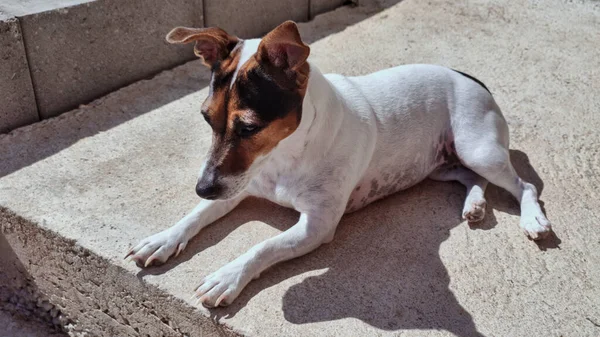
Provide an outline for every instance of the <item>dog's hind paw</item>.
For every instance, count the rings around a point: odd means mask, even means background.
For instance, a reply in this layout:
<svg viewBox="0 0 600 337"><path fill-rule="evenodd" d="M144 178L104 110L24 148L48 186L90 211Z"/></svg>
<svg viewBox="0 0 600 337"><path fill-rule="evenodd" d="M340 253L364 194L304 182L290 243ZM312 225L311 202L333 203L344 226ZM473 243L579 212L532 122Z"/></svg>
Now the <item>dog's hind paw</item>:
<svg viewBox="0 0 600 337"><path fill-rule="evenodd" d="M166 230L153 235L143 240L126 254L125 258L132 260L141 268L153 265L158 265L166 262L169 257L175 253L176 257L185 247L188 241L183 235L177 232L172 227Z"/></svg>
<svg viewBox="0 0 600 337"><path fill-rule="evenodd" d="M469 223L473 223L477 222L482 221L485 215L486 204L486 200L482 199L483 200L473 201L468 209L463 209L463 219L467 220Z"/></svg>
<svg viewBox="0 0 600 337"><path fill-rule="evenodd" d="M547 218L543 215L536 216L521 216L520 226L528 237L533 240L539 240L543 239L548 236L552 229L551 224Z"/></svg>

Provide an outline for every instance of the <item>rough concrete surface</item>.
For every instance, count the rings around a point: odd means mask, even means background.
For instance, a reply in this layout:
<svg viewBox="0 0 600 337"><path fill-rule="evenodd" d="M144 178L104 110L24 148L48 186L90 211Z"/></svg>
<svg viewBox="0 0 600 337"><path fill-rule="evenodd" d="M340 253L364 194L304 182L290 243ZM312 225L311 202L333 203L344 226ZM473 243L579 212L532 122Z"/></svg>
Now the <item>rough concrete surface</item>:
<svg viewBox="0 0 600 337"><path fill-rule="evenodd" d="M17 230L3 232L21 262L40 245L56 256L82 256L51 244L55 240L39 239L34 224L72 240L72 250L89 252L79 266L65 273L51 268L54 279L67 274L76 280L92 280L85 274L110 275L111 281L97 286L91 301L80 300L83 313L57 303L75 323L98 302L108 307L115 301L122 312L136 312L145 287L159 317L169 312L175 323L203 314L242 334L262 336L594 336L600 335L600 235L598 230L600 143L600 102L593 97L600 89L600 61L596 46L600 33L600 3L558 0L519 2L480 0L462 3L446 0L424 2L406 0L377 13L361 8L341 8L300 26L303 34L311 43L312 60L324 71L356 75L403 63L439 63L471 74L483 81L491 90L510 124L512 160L520 175L537 186L548 218L554 223L555 236L537 245L527 240L518 227L518 204L506 192L491 185L486 194L488 206L485 222L472 228L459 218L465 191L459 184L427 181L343 218L332 242L301 258L277 265L249 284L234 304L226 308L185 312L185 304L200 279L263 240L293 225L299 214L257 199L248 200L189 243L183 254L163 266L142 270L121 260L127 249L138 241L173 224L199 201L193 190L197 173L210 141L210 131L198 111L206 94L207 72L196 61L117 91L85 107L0 137L0 204L21 216ZM35 262L29 271L44 292L60 292L44 282L43 273ZM73 293L61 301L79 298ZM37 228L44 238L51 234ZM209 326L208 318L197 322Z"/></svg>
<svg viewBox="0 0 600 337"><path fill-rule="evenodd" d="M208 27L215 26L220 27L230 33L245 38L261 36L285 20L307 21L309 17L309 0L248 0L244 1L230 0L204 0L205 25Z"/></svg>
<svg viewBox="0 0 600 337"><path fill-rule="evenodd" d="M36 103L20 28L19 23L17 19L8 17L4 18L0 10L0 133L28 124L38 121L38 116Z"/></svg>
<svg viewBox="0 0 600 337"><path fill-rule="evenodd" d="M67 335L62 333L56 332L42 324L14 317L14 316L4 311L0 311L0 325L2 328L2 336L7 337L66 337Z"/></svg>
<svg viewBox="0 0 600 337"><path fill-rule="evenodd" d="M147 336L236 336L232 331L203 316L191 307L161 291L155 286L146 283L141 279L78 245L72 240L65 239L50 231L41 229L31 222L0 207L0 222L2 226L0 234L0 272L0 310L11 314L18 328L25 319L40 327L46 327L46 331L53 331L79 337L100 336L114 337Z"/></svg>
<svg viewBox="0 0 600 337"><path fill-rule="evenodd" d="M343 0L310 0L309 2L310 6L309 10L310 18L314 18L317 15L334 9L338 7L343 5L345 1Z"/></svg>
<svg viewBox="0 0 600 337"><path fill-rule="evenodd" d="M20 17L21 16L57 9L68 7L88 2L94 1L96 0L3 0L0 4L0 13L6 13L7 15Z"/></svg>
<svg viewBox="0 0 600 337"><path fill-rule="evenodd" d="M8 232L15 232L17 224L12 221L15 217L6 217L7 212L0 208L1 225L0 243L0 326L8 328L0 331L2 337L4 332L10 336L27 336L34 331L38 331L38 335L45 333L58 335L67 321L55 304L50 302L37 285L36 280L29 272L30 266L26 267L27 257L15 255L14 247L19 245L8 241L4 234ZM38 250L38 254L47 254L48 246Z"/></svg>

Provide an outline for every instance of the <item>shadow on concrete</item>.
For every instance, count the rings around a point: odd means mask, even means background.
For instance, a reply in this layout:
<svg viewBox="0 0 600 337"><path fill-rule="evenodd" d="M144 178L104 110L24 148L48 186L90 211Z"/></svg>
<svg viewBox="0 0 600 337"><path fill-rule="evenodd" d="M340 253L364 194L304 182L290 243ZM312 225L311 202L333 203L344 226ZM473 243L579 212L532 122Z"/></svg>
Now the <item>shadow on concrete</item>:
<svg viewBox="0 0 600 337"><path fill-rule="evenodd" d="M449 287L450 277L439 255L440 245L449 237L451 229L458 225L468 225L459 219L465 194L464 187L456 183L441 183L427 180L417 186L374 203L362 210L343 217L332 242L303 257L283 263L264 273L260 279L250 283L231 307L212 309L216 319L234 316L256 294L291 277L308 272L326 270L320 275L310 276L287 290L282 301L282 309L286 320L295 324L303 324L338 320L345 318L356 318L378 329L389 331L412 329L424 329L447 330L459 336L482 336L478 331L469 313L460 305Z"/></svg>
<svg viewBox="0 0 600 337"><path fill-rule="evenodd" d="M376 328L389 331L416 329L446 330L458 336L481 336L468 312L460 305L449 287L450 277L439 255L440 245L449 237L451 228L468 225L460 216L466 192L463 186L454 182L444 183L427 180L416 186L374 203L362 210L343 217L333 241L302 257L282 263L264 273L261 278L250 283L235 302L230 307L211 309L216 320L233 316L261 291L297 275L327 269L323 274L308 277L288 290L283 299L284 318L295 325L336 320L350 317L359 319ZM183 255L165 265L140 272L139 276L162 273L189 259L195 254L217 243L231 231L243 223L253 220L266 222L281 230L287 229L297 221L298 213L258 199L249 199L241 204L232 214L207 229L196 239L191 242ZM490 230L498 224L494 213L498 211L516 215L520 213L518 202L506 191L490 185L486 194L488 205L485 221L471 226L471 230ZM511 149L511 159L519 175L536 186L541 195L544 185L523 152ZM555 236L539 242L540 249L557 248L561 241ZM518 230L518 224L507 224Z"/></svg>
<svg viewBox="0 0 600 337"><path fill-rule="evenodd" d="M193 238L188 244L183 252L176 258L171 257L165 264L159 265L154 265L148 268L140 269L136 276L142 279L147 275L159 275L164 273L191 259L197 254L212 246L216 245L228 235L240 226L252 221L262 221L281 231L285 231L296 223L300 214L292 209L284 208L274 204L264 199L250 197L245 200L232 212L202 230L200 234Z"/></svg>
<svg viewBox="0 0 600 337"><path fill-rule="evenodd" d="M92 103L76 112L76 118L69 113L22 128L5 135L0 135L0 178L42 160L67 148L82 139L101 133L183 97L203 89L208 85L207 76L201 76L200 72L189 76L198 80L183 79L172 76L168 85L158 86L151 81L140 82L136 84L137 88L132 95L126 95L121 93L113 94ZM106 148L98 148L97 151L106 151ZM35 131L25 131L33 127ZM19 141L12 140L13 136Z"/></svg>

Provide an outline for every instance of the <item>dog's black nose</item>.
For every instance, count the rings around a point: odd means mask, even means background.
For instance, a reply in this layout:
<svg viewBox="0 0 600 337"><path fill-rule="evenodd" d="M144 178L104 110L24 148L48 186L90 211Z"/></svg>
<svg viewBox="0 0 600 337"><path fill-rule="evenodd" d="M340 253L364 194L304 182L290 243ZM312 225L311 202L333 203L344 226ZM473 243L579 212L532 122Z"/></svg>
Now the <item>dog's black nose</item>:
<svg viewBox="0 0 600 337"><path fill-rule="evenodd" d="M196 191L197 195L204 199L213 200L217 198L221 190L221 187L217 184L205 183L201 181L199 181L196 186Z"/></svg>

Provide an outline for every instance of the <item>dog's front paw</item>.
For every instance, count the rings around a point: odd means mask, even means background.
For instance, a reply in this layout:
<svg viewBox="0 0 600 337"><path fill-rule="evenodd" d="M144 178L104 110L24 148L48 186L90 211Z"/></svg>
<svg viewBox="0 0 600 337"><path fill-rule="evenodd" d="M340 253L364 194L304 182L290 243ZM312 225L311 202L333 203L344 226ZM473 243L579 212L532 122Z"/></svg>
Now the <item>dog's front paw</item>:
<svg viewBox="0 0 600 337"><path fill-rule="evenodd" d="M167 261L168 258L176 252L177 256L184 249L188 241L183 234L179 232L174 228L170 228L168 229L153 235L143 240L136 246L129 250L125 258L131 257L131 260L135 261L140 268L149 266L153 264L161 264Z"/></svg>
<svg viewBox="0 0 600 337"><path fill-rule="evenodd" d="M203 279L203 280L196 290L193 297L197 298L197 304L200 303L207 307L225 306L231 304L238 296L242 290L252 278L244 263L239 261L233 261L228 264Z"/></svg>
<svg viewBox="0 0 600 337"><path fill-rule="evenodd" d="M520 225L523 230L527 236L533 240L540 240L546 237L552 231L551 224L545 216L541 215L535 216L522 216L521 218Z"/></svg>

